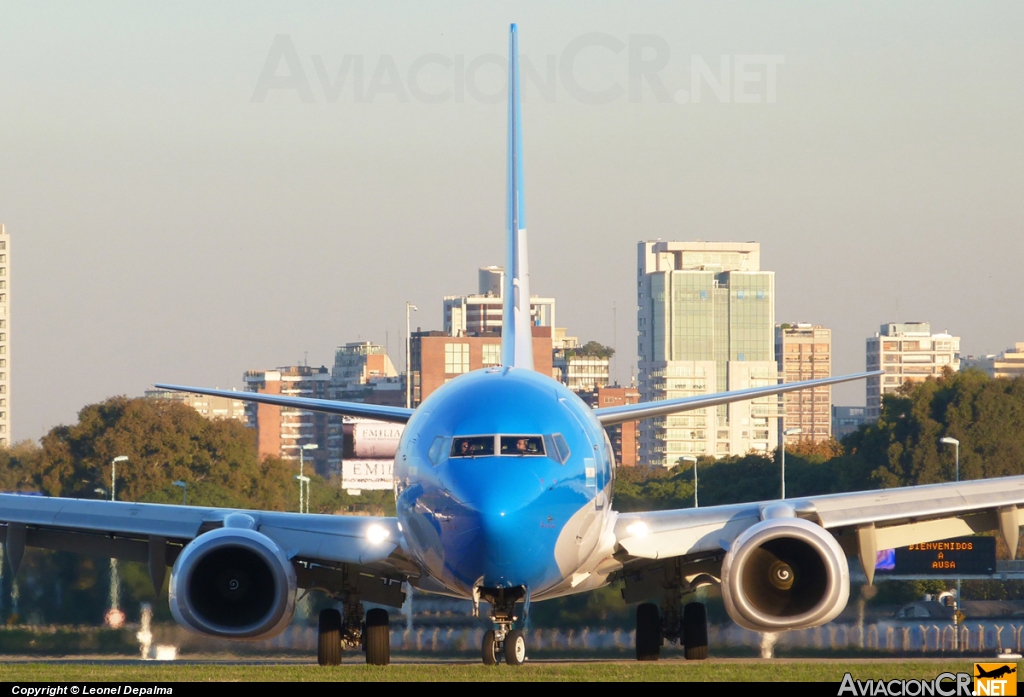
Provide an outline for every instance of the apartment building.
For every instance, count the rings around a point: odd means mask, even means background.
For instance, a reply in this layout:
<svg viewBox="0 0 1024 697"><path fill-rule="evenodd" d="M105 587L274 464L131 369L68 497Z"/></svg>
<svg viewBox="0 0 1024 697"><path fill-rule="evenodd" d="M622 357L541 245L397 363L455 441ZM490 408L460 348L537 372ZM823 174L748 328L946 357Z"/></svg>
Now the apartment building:
<svg viewBox="0 0 1024 697"><path fill-rule="evenodd" d="M885 370L885 375L867 378L866 393L867 418L872 422L879 417L883 395L895 393L903 384L940 376L947 367L957 372L960 368L960 337L953 336L946 332L932 334L930 323L926 322L884 323L876 335L866 339L866 370Z"/></svg>
<svg viewBox="0 0 1024 697"><path fill-rule="evenodd" d="M1009 348L999 354L991 354L979 357L970 357L963 359L962 364L963 369L974 368L986 372L991 378L1013 378L1024 377L1024 342L1016 342L1013 348Z"/></svg>
<svg viewBox="0 0 1024 697"><path fill-rule="evenodd" d="M808 323L781 324L776 328L775 345L779 374L783 382L789 383L831 377L831 329ZM801 433L785 436L787 444L794 444L800 441L823 442L831 439L831 386L824 386L789 393L782 395L782 417L779 421L780 439L785 431L798 428Z"/></svg>

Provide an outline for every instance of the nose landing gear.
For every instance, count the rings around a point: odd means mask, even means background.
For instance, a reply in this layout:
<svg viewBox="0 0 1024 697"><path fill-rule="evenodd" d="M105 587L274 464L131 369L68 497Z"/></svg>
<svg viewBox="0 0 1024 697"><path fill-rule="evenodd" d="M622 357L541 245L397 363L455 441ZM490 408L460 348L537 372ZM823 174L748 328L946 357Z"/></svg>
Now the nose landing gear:
<svg viewBox="0 0 1024 697"><path fill-rule="evenodd" d="M489 630L484 633L481 650L483 665L497 665L499 657L501 644L497 637L497 634L495 630Z"/></svg>
<svg viewBox="0 0 1024 697"><path fill-rule="evenodd" d="M516 602L524 598L525 594L524 588L480 589L480 598L492 604L492 620L497 627L484 633L481 649L482 662L486 665L496 665L502 657L508 665L519 666L526 662L526 639L522 630L512 629L513 624L518 618L513 614Z"/></svg>
<svg viewBox="0 0 1024 697"><path fill-rule="evenodd" d="M506 635L504 643L504 651L506 663L510 665L522 665L526 659L526 645L524 632L520 630L512 630Z"/></svg>
<svg viewBox="0 0 1024 697"><path fill-rule="evenodd" d="M507 664L516 666L521 665L526 661L526 644L525 635L522 630L506 630L498 629L485 632L482 643L481 652L484 665L496 665L502 656Z"/></svg>

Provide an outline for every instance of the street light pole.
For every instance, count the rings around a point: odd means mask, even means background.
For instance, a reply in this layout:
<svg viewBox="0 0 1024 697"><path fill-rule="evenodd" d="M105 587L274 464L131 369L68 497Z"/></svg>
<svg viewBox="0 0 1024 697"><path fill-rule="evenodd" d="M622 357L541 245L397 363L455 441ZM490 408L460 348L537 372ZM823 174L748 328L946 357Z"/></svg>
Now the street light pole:
<svg viewBox="0 0 1024 697"><path fill-rule="evenodd" d="M314 450L318 449L318 445L313 443L300 446L300 475L296 477L300 484L299 501L300 513L308 513L308 506L309 492L308 485L310 478L304 475L304 452L308 450Z"/></svg>
<svg viewBox="0 0 1024 697"><path fill-rule="evenodd" d="M954 445L955 449L955 481L959 482L959 447L960 443L957 439L950 437L944 437L940 439L940 443Z"/></svg>
<svg viewBox="0 0 1024 697"><path fill-rule="evenodd" d="M119 609L120 587L117 559L113 557L110 560L110 608L106 614L107 624L116 629L123 625L125 617L124 613ZM116 501L116 463L129 461L128 456L123 456L114 457L111 463L112 472L111 477L111 501Z"/></svg>
<svg viewBox="0 0 1024 697"><path fill-rule="evenodd" d="M406 306L407 333L406 334L406 408L411 408L411 377L412 373L411 368L411 311L419 311L416 306L407 301Z"/></svg>
<svg viewBox="0 0 1024 697"><path fill-rule="evenodd" d="M961 601L960 602L961 586L961 579L958 575L957 580L957 592L954 607L954 626L955 634L954 649L959 651L959 633L960 625L959 620ZM955 446L955 481L959 483L959 440L951 437L944 437L940 439L940 443Z"/></svg>
<svg viewBox="0 0 1024 697"><path fill-rule="evenodd" d="M187 505L187 482L180 480L171 483L175 486L183 489L183 505Z"/></svg>
<svg viewBox="0 0 1024 697"><path fill-rule="evenodd" d="M694 482L694 507L698 508L698 497L697 490L698 486L697 471L697 457L692 455L684 455L680 457L680 461L692 462L693 466Z"/></svg>
<svg viewBox="0 0 1024 697"><path fill-rule="evenodd" d="M128 456L121 455L114 458L111 463L112 470L111 493L111 500L116 501L116 464L119 462L129 461Z"/></svg>
<svg viewBox="0 0 1024 697"><path fill-rule="evenodd" d="M300 483L300 513L308 513L308 485L310 481L310 477L302 475L298 475L294 478ZM306 492L305 497L305 503L303 503L304 499L302 494L304 487Z"/></svg>
<svg viewBox="0 0 1024 697"><path fill-rule="evenodd" d="M802 429L797 427L783 430L783 436L781 446L781 499L786 499L785 480L785 463L786 437L790 435L796 435L802 433Z"/></svg>

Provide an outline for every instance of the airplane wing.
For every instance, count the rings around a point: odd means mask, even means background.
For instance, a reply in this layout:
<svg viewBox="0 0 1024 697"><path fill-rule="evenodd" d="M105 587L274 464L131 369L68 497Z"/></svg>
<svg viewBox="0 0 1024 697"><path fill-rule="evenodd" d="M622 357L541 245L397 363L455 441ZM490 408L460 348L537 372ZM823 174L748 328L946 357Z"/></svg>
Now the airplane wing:
<svg viewBox="0 0 1024 697"><path fill-rule="evenodd" d="M415 411L408 408L320 399L295 397L240 391L214 389L167 384L156 384L155 388L223 397L283 407L288 407L318 412L368 418L395 423L407 423Z"/></svg>
<svg viewBox="0 0 1024 697"><path fill-rule="evenodd" d="M998 531L1014 556L1017 549L1020 525L1024 522L1024 476L805 497L774 501L638 513L619 513L614 530L620 558L628 570L629 565L642 566L645 561L673 558L703 560L725 554L747 530L762 522L779 519L803 519L830 532L847 556L859 558L869 583L873 581L877 551L881 550L969 535L987 531Z"/></svg>
<svg viewBox="0 0 1024 697"><path fill-rule="evenodd" d="M287 513L63 498L0 494L0 539L6 544L6 557L15 575L27 546L148 563L153 587L161 589L167 565L172 565L184 546L201 534L222 527L243 525L273 540L288 559L296 562L298 587L340 590L350 569L357 572L361 595L370 602L400 607L404 598L400 582L419 575L419 569L401 552L401 532L396 518Z"/></svg>
<svg viewBox="0 0 1024 697"><path fill-rule="evenodd" d="M791 383L786 383L706 395L700 395L675 399L595 409L594 414L604 427L622 423L739 401L862 379L883 374L885 371L871 371L862 373Z"/></svg>
<svg viewBox="0 0 1024 697"><path fill-rule="evenodd" d="M602 425L606 426L717 405L861 379L882 374L883 370L863 373L725 392L706 396L702 395L669 400L596 409L594 413ZM267 394L166 384L155 384L156 388L215 396L319 412L369 418L387 422L407 423L415 411L409 408Z"/></svg>

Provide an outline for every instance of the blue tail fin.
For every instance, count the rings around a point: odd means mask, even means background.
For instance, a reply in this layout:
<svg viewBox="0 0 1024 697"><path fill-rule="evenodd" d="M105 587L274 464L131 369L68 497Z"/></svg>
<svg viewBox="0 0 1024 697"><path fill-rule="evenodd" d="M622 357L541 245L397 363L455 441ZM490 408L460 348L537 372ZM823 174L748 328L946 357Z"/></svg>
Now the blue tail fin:
<svg viewBox="0 0 1024 697"><path fill-rule="evenodd" d="M504 290L502 342L501 358L503 366L533 369L532 332L525 210L523 188L523 165L518 43L517 28L514 23L510 29L508 97L508 138L507 243Z"/></svg>

